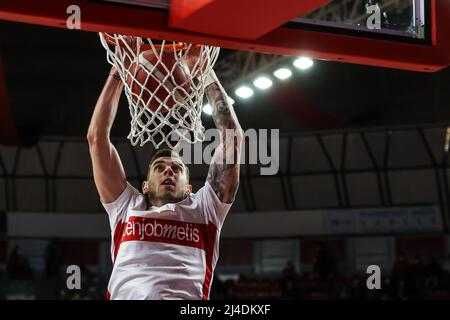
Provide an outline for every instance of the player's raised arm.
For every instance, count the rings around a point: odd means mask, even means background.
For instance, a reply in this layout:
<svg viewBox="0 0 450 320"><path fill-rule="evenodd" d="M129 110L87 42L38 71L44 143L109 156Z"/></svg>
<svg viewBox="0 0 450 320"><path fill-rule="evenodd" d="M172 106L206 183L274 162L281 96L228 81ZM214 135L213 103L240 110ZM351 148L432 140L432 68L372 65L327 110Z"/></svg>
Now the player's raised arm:
<svg viewBox="0 0 450 320"><path fill-rule="evenodd" d="M212 70L212 83L208 85L205 91L208 99L212 107L212 116L220 135L220 144L216 149L211 163L209 169L207 179L210 184L221 201L227 203L233 202L239 183L241 146L243 135L242 130L232 105L229 100L225 91Z"/></svg>
<svg viewBox="0 0 450 320"><path fill-rule="evenodd" d="M116 114L123 86L117 71L113 68L109 76L99 97L92 116L88 131L87 138L89 145L89 149L93 167L94 180L102 202L109 203L117 199L126 187L127 184L125 172L116 149L110 141L110 133Z"/></svg>

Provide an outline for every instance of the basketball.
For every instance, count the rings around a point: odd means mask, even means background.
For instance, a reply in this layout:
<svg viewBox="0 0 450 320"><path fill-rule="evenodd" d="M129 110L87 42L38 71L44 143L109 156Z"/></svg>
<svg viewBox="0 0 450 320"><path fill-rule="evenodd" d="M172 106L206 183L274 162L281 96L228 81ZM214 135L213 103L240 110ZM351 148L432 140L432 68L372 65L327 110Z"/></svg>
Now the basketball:
<svg viewBox="0 0 450 320"><path fill-rule="evenodd" d="M127 77L127 82L132 94L133 102L141 106L145 105L152 111L168 112L176 103L183 103L187 98L189 94L190 84L189 69L184 61L176 59L173 52L167 50L162 52L161 56L155 54L153 50L143 51L139 56L139 63L130 66L130 72ZM165 105L158 110L162 102Z"/></svg>

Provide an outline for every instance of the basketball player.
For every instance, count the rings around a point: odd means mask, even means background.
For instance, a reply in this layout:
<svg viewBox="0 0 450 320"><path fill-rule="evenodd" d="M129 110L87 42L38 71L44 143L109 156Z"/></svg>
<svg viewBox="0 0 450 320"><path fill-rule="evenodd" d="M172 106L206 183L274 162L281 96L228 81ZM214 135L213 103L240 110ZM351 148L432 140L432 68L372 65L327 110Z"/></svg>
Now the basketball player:
<svg viewBox="0 0 450 320"><path fill-rule="evenodd" d="M87 136L92 163L95 183L102 202L109 216L112 237L111 252L113 263L113 269L108 286L107 299L165 299L208 300L214 269L218 259L219 237L224 220L233 202L239 183L239 162L242 131L234 110L228 101L226 93L213 72L205 91L213 110L212 115L222 141L215 151L204 186L194 194L189 183L189 171L179 155L167 149L158 150L149 162L146 181L142 182L142 194L128 183L119 155L110 140L110 131L115 118L123 85L116 70L112 68L94 110ZM232 164L223 160L231 151L234 155ZM234 139L225 139L226 130L236 133Z"/></svg>

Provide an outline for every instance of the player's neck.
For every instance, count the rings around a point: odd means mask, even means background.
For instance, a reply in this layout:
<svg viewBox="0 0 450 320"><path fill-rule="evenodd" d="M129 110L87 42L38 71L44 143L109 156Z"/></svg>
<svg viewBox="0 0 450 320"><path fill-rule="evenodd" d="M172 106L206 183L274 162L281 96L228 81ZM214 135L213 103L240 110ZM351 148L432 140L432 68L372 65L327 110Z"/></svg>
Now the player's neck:
<svg viewBox="0 0 450 320"><path fill-rule="evenodd" d="M183 198L158 198L156 197L154 198L147 195L146 200L147 198L147 209L153 206L158 207L160 207L166 204L171 203L176 203L181 201L185 199L185 197Z"/></svg>
<svg viewBox="0 0 450 320"><path fill-rule="evenodd" d="M149 201L150 205L151 206L160 207L168 203L173 203L178 201L171 201L164 199L152 199L152 201Z"/></svg>

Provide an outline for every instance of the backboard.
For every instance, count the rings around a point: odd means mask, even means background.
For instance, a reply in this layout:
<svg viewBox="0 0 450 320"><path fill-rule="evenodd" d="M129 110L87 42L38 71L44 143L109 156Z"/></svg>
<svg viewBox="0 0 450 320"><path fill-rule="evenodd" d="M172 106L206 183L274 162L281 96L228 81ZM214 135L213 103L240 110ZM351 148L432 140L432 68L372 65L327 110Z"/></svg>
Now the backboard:
<svg viewBox="0 0 450 320"><path fill-rule="evenodd" d="M318 59L427 72L435 72L450 65L450 0L329 0L245 0L109 0L89 1L67 0L52 1L48 0L22 1L1 1L0 6L0 19L58 27L67 28L66 22L71 13L67 8L74 5L79 6L81 20L80 29L88 31L103 31L113 33L137 35L157 39L163 39L218 46L224 48L287 55L304 55Z"/></svg>

